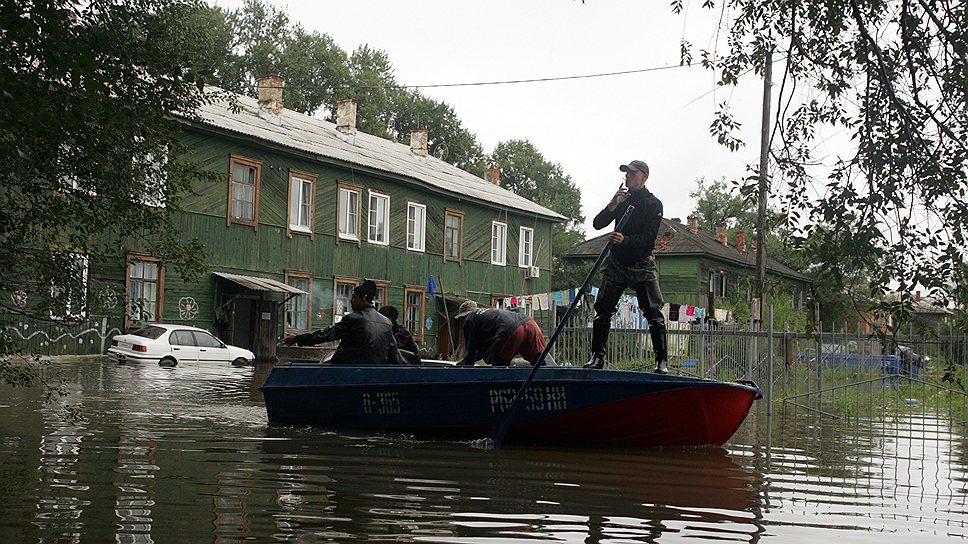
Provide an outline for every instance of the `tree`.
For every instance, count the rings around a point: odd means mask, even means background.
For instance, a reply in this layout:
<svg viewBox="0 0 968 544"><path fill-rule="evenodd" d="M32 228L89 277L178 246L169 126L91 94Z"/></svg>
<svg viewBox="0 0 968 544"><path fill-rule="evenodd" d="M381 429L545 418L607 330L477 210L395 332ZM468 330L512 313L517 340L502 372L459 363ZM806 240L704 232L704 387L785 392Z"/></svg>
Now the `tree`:
<svg viewBox="0 0 968 544"><path fill-rule="evenodd" d="M174 272L190 279L202 269L202 249L197 242L178 240L170 223L181 193L194 182L209 178L188 164L174 160L180 150L172 137L179 124L173 116L191 117L206 98L202 87L210 67L201 54L212 47L211 36L192 25L203 6L194 0L127 0L112 2L5 3L0 12L0 38L3 42L0 67L0 156L5 164L0 190L0 327L19 314L33 320L72 320L92 306L94 293L84 271L92 264L118 258L123 251L117 241L123 236L136 238ZM0 381L25 386L38 380L36 369L25 360L11 357L16 347L9 335L0 333Z"/></svg>
<svg viewBox="0 0 968 544"><path fill-rule="evenodd" d="M889 309L901 326L911 313L914 290L920 286L943 304L956 299L950 280L966 262L968 223L968 145L964 139L968 126L968 14L962 5L930 0L841 0L823 3L745 0L729 3L728 51L718 57L710 51L701 51L702 65L719 71L721 85L735 85L745 72L761 73L766 59L773 53L784 61L779 85L779 112L773 130L778 145L770 149L775 175L785 183L783 199L793 225L803 223L806 239L826 232L836 237L845 251L854 251L855 274L876 293L895 290L903 296ZM817 142L838 130L850 135L853 147L835 161L822 183L815 183L812 166L818 162L815 152ZM809 257L821 267L831 267L846 256L811 252ZM692 57L688 43L683 43L683 63ZM821 198L809 199L812 189L822 191ZM683 2L675 0L672 10L681 11Z"/></svg>
<svg viewBox="0 0 968 544"><path fill-rule="evenodd" d="M755 229L757 218L755 195L739 193L730 189L725 179L716 180L709 182L703 178L696 180L697 188L688 195L696 201L696 208L692 213L698 217L699 226L711 232L715 230L717 224L724 223L730 228Z"/></svg>
<svg viewBox="0 0 968 544"><path fill-rule="evenodd" d="M519 195L559 213L568 219L564 224L557 224L553 227L551 251L552 259L552 290L574 287L581 284L585 274L578 266L566 267L558 256L585 238L581 227L584 222L580 207L581 194L568 175L564 173L559 164L549 162L528 140L511 140L499 143L489 157L490 164L500 169L502 186Z"/></svg>

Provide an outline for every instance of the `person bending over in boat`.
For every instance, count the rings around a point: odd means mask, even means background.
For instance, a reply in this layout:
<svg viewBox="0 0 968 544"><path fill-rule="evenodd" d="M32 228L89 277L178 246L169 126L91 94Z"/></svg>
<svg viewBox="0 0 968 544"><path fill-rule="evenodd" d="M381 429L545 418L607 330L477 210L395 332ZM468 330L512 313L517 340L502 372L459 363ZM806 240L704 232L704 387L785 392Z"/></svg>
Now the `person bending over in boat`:
<svg viewBox="0 0 968 544"><path fill-rule="evenodd" d="M415 364L420 364L419 349L413 335L409 330L398 323L399 312L396 307L389 305L384 305L379 308L379 313L388 318L392 324L392 331L401 355L408 363Z"/></svg>
<svg viewBox="0 0 968 544"><path fill-rule="evenodd" d="M396 343L393 335L391 322L373 307L372 302L376 294L376 284L368 279L354 288L350 303L353 311L347 314L337 323L324 329L298 335L291 333L286 334L284 343L288 345L296 344L300 346L314 345L335 340L341 341L329 364L396 364L400 362Z"/></svg>
<svg viewBox="0 0 968 544"><path fill-rule="evenodd" d="M459 308L458 313L454 316L458 326L463 328L466 351L464 358L458 365L471 366L481 359L495 366L509 366L515 355L520 355L534 366L546 345L541 329L533 319L517 312L495 309L480 309L475 301L465 301ZM555 362L549 353L543 364L552 367Z"/></svg>

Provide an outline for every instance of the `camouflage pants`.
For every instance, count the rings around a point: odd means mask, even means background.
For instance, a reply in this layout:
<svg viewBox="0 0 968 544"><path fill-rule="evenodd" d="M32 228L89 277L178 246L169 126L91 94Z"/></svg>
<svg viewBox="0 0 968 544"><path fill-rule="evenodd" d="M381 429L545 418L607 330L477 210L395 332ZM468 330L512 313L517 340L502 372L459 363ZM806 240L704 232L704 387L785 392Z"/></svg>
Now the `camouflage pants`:
<svg viewBox="0 0 968 544"><path fill-rule="evenodd" d="M640 309L648 321L650 333L652 337L657 361L666 361L666 329L664 317L660 311L664 303L658 283L658 275L654 257L650 256L630 265L624 265L615 260L609 255L603 264L603 280L595 303L596 317L593 324L592 352L604 354L612 317L616 311L620 297L628 287L636 292Z"/></svg>

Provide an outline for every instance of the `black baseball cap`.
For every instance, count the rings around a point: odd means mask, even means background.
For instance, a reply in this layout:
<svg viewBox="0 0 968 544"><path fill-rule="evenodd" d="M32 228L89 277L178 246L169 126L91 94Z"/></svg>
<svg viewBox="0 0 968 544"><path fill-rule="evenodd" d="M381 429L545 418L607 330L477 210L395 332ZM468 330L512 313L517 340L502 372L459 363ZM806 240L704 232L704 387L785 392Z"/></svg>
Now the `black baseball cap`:
<svg viewBox="0 0 968 544"><path fill-rule="evenodd" d="M640 160L633 160L627 165L621 165L619 170L623 172L634 171L639 171L643 173L647 176L649 175L649 169L648 165L644 162Z"/></svg>

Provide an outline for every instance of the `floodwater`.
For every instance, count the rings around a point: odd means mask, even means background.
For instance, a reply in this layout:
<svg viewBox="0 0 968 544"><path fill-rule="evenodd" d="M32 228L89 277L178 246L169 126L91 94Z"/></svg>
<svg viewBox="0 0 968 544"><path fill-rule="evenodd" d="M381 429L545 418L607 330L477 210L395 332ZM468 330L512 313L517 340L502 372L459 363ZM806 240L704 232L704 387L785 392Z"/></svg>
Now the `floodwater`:
<svg viewBox="0 0 968 544"><path fill-rule="evenodd" d="M310 542L393 541L468 543L555 542L819 542L945 542L968 539L968 433L941 418L828 420L800 410L767 417L762 402L726 448L580 449L509 446L493 451L476 450L465 443L427 440L393 434L327 431L314 428L268 425L258 388L269 369L264 367L161 368L156 365L115 366L100 358L51 364L72 395L44 406L39 389L0 388L0 543ZM87 419L72 423L63 419L64 402L78 404Z"/></svg>

